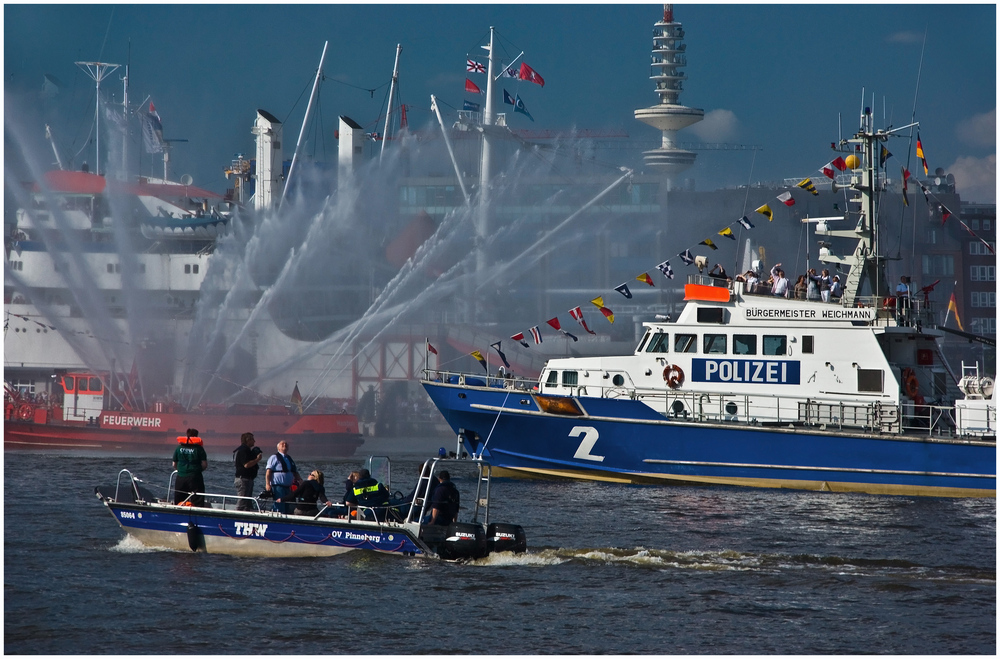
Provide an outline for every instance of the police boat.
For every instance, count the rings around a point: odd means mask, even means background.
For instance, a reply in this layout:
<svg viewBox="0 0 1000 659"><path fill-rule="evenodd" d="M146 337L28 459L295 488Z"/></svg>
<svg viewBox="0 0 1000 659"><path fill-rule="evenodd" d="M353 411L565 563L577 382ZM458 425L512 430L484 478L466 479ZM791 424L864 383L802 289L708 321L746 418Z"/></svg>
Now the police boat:
<svg viewBox="0 0 1000 659"><path fill-rule="evenodd" d="M165 497L157 497L147 484L127 469L120 470L115 484L95 487L95 494L128 534L146 546L237 556L272 557L328 557L359 550L413 557L429 557L452 561L483 558L495 552L526 552L526 536L520 525L490 522L491 465L481 459L432 458L424 462L411 501L396 490L386 505L350 507L317 503L317 513L312 517L273 511L271 502L261 496L251 498L226 494L194 493L176 505L172 503L176 472L171 473ZM447 525L430 524L432 484L443 470L450 470L467 492L455 521ZM365 463L372 475L391 490L391 461L385 456L371 456ZM475 492L468 491L466 484L475 482Z"/></svg>

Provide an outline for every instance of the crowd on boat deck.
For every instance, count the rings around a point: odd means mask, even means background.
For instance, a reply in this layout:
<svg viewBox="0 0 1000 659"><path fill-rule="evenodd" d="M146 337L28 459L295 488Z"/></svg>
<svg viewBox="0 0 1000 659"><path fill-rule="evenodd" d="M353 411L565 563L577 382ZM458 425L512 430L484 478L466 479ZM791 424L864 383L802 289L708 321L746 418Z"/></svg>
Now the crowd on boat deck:
<svg viewBox="0 0 1000 659"><path fill-rule="evenodd" d="M772 268L767 279L763 280L758 272L752 269L736 276L735 280L744 284L744 292L748 294L765 295L795 299L828 302L838 302L843 294L843 285L839 274L832 275L828 269L823 269L819 274L814 267L799 276L793 285L787 277L781 263L776 263ZM731 284L733 280L728 275L722 264L716 264L708 273L709 277Z"/></svg>
<svg viewBox="0 0 1000 659"><path fill-rule="evenodd" d="M302 479L295 461L288 453L288 441L282 440L277 444L275 453L267 460L265 470L265 489L257 499L272 499L272 510L280 513L311 516L357 517L381 521L404 519L412 502L422 503L424 486L431 511L422 522L439 525L447 525L457 520L460 504L460 496L447 471L440 471L435 478L430 478L429 464L422 465L418 473L418 483L407 496L394 500L388 488L364 469L350 472L344 483L344 493L339 503L332 502L325 492L325 476L321 470L312 470L306 479ZM179 438L173 457L173 466L177 471L173 501L175 505L205 506L203 473L208 467L207 456L197 429L188 429L186 436ZM235 479L234 486L238 499L237 510L251 511L254 485L263 456L261 449L255 446L253 433L242 434L240 446L234 450Z"/></svg>

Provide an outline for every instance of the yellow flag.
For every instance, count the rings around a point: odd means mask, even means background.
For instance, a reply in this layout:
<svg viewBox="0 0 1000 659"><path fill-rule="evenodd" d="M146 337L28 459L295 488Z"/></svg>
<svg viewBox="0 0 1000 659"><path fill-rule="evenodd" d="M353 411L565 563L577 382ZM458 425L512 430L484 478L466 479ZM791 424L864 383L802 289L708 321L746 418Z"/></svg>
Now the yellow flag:
<svg viewBox="0 0 1000 659"><path fill-rule="evenodd" d="M733 240L737 240L736 239L731 228L727 227L717 233L721 236L727 237Z"/></svg>
<svg viewBox="0 0 1000 659"><path fill-rule="evenodd" d="M773 221L773 212L766 203L754 211L766 216L769 221Z"/></svg>
<svg viewBox="0 0 1000 659"><path fill-rule="evenodd" d="M600 308L604 308L604 302L603 297L598 297L592 300L591 299L591 303Z"/></svg>
<svg viewBox="0 0 1000 659"><path fill-rule="evenodd" d="M477 350L470 353L488 372L488 369L486 361L481 352Z"/></svg>

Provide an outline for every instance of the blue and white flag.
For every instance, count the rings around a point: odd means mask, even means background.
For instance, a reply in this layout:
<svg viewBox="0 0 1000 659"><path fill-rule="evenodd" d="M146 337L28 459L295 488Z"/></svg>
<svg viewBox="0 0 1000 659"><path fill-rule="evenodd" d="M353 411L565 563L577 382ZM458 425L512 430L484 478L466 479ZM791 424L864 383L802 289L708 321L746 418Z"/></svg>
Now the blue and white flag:
<svg viewBox="0 0 1000 659"><path fill-rule="evenodd" d="M517 94L514 103L514 111L519 112L523 114L528 117L532 121L534 121L532 116L527 111L523 102Z"/></svg>
<svg viewBox="0 0 1000 659"><path fill-rule="evenodd" d="M665 261L657 266L658 270L668 279L674 279L674 274L672 268L669 261Z"/></svg>
<svg viewBox="0 0 1000 659"><path fill-rule="evenodd" d="M754 226L749 220L746 216L744 216L738 220L739 224L745 228L745 229L749 230L754 228Z"/></svg>
<svg viewBox="0 0 1000 659"><path fill-rule="evenodd" d="M464 100L463 105L463 110L466 111L479 112L480 108L480 104Z"/></svg>
<svg viewBox="0 0 1000 659"><path fill-rule="evenodd" d="M689 249L678 255L686 265L690 265L694 264L694 258Z"/></svg>
<svg viewBox="0 0 1000 659"><path fill-rule="evenodd" d="M613 289L620 293L628 299L631 299L633 296L628 287L626 283L622 283L622 284L618 286Z"/></svg>
<svg viewBox="0 0 1000 659"><path fill-rule="evenodd" d="M520 79L520 75L518 70L512 67L508 67L501 73L501 77L504 77L516 79Z"/></svg>

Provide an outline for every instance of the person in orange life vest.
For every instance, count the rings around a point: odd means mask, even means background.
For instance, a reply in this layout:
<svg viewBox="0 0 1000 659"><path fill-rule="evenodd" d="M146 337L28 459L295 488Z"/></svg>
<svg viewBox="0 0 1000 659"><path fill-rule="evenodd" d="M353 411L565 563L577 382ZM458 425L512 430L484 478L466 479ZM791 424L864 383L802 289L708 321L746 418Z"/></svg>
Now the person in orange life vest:
<svg viewBox="0 0 1000 659"><path fill-rule="evenodd" d="M173 456L173 468L178 471L175 483L174 504L178 504L186 499L190 494L204 492L205 488L202 472L207 469L207 454L203 446L197 429L188 428L185 437L178 437L178 445L175 449ZM191 496L191 505L198 506L203 506L203 496Z"/></svg>

